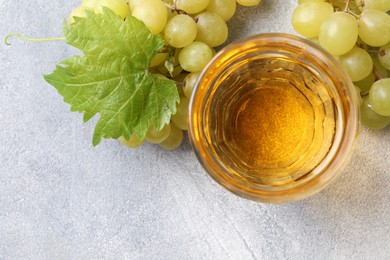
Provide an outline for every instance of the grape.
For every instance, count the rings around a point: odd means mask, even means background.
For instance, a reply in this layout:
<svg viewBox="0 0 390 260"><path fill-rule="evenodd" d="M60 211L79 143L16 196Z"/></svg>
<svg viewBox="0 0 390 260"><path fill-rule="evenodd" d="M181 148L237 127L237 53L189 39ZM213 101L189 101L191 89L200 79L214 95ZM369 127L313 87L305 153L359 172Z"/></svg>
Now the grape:
<svg viewBox="0 0 390 260"><path fill-rule="evenodd" d="M180 103L177 106L177 110L176 114L172 115L171 120L177 127L183 130L187 130L188 126L187 125L187 120L189 104L189 99L185 97L181 97L180 99Z"/></svg>
<svg viewBox="0 0 390 260"><path fill-rule="evenodd" d="M389 11L390 9L390 0L358 0L356 1L358 5L363 6L364 9L372 9L379 10L385 12Z"/></svg>
<svg viewBox="0 0 390 260"><path fill-rule="evenodd" d="M171 77L175 77L179 75L180 75L183 70L183 69L180 65L176 65L178 66L175 66L173 70L170 74Z"/></svg>
<svg viewBox="0 0 390 260"><path fill-rule="evenodd" d="M193 42L197 34L197 25L193 18L187 15L181 14L175 16L167 22L164 31L164 36L167 43L172 46L176 48L182 48L188 45Z"/></svg>
<svg viewBox="0 0 390 260"><path fill-rule="evenodd" d="M128 139L130 140L127 140L122 136L118 138L119 142L120 142L124 145L130 148L136 148L142 145L144 142L143 140L139 140L135 134L134 134Z"/></svg>
<svg viewBox="0 0 390 260"><path fill-rule="evenodd" d="M383 116L390 116L390 78L386 78L388 79L382 79L375 82L371 88L369 94L369 100L372 106L372 109L377 113Z"/></svg>
<svg viewBox="0 0 390 260"><path fill-rule="evenodd" d="M211 48L212 52L212 53L213 58L216 54L218 52L214 49L216 48Z"/></svg>
<svg viewBox="0 0 390 260"><path fill-rule="evenodd" d="M365 92L365 91L369 91L369 90L375 81L375 77L373 73L370 73L367 77L359 81L354 82L355 85L360 89Z"/></svg>
<svg viewBox="0 0 390 260"><path fill-rule="evenodd" d="M181 144L183 140L183 131L175 126L176 125L172 125L171 128L171 130L169 136L162 142L158 145L163 149L168 150L173 150L179 147Z"/></svg>
<svg viewBox="0 0 390 260"><path fill-rule="evenodd" d="M381 65L387 69L388 70L390 70L390 41L389 43L383 46L379 49L378 55L378 59Z"/></svg>
<svg viewBox="0 0 390 260"><path fill-rule="evenodd" d="M168 20L167 18L168 21L174 17L174 16L178 15L178 12L177 12L172 9L168 9Z"/></svg>
<svg viewBox="0 0 390 260"><path fill-rule="evenodd" d="M83 6L78 6L80 7L76 7L71 13L69 17L69 23L71 23L71 24L75 22L74 16L75 17L86 17L86 8Z"/></svg>
<svg viewBox="0 0 390 260"><path fill-rule="evenodd" d="M152 74L155 76L160 79L165 80L169 80L167 77L161 74L155 73L157 74Z"/></svg>
<svg viewBox="0 0 390 260"><path fill-rule="evenodd" d="M166 66L161 66L158 70L161 74L169 76L174 77L178 76L183 70L183 68L179 65L174 65L172 70L173 71L169 72Z"/></svg>
<svg viewBox="0 0 390 260"><path fill-rule="evenodd" d="M183 72L173 78L176 82L180 82L180 83L184 82L185 79L187 75L188 75L191 73Z"/></svg>
<svg viewBox="0 0 390 260"><path fill-rule="evenodd" d="M359 36L362 41L368 45L376 47L384 45L390 41L390 16L382 11L368 9L364 10L360 16L358 23L359 23Z"/></svg>
<svg viewBox="0 0 390 260"><path fill-rule="evenodd" d="M333 14L333 9L332 5L328 3L315 1L307 2L301 4L294 10L291 21L293 26L294 30L303 36L309 38L314 38L318 37L321 25L327 19Z"/></svg>
<svg viewBox="0 0 390 260"><path fill-rule="evenodd" d="M138 5L143 2L147 0L129 0L126 2L128 2L130 10L133 11L136 5Z"/></svg>
<svg viewBox="0 0 390 260"><path fill-rule="evenodd" d="M197 72L202 70L211 59L212 57L212 51L210 47L206 44L202 42L198 42L196 41L182 49L179 55L179 61L182 68L187 71L192 72Z"/></svg>
<svg viewBox="0 0 390 260"><path fill-rule="evenodd" d="M361 95L361 91L362 92L360 88L356 86L355 87L355 88L358 100L360 107L363 103L363 99Z"/></svg>
<svg viewBox="0 0 390 260"><path fill-rule="evenodd" d="M390 124L390 117L384 116L378 114L373 110L368 97L364 97L363 103L361 107L361 120L363 124L367 127L371 129L377 130L382 129L386 127Z"/></svg>
<svg viewBox="0 0 390 260"><path fill-rule="evenodd" d="M210 2L210 0L176 0L176 8L180 10L184 11L189 14L195 14L200 12L206 9Z"/></svg>
<svg viewBox="0 0 390 260"><path fill-rule="evenodd" d="M179 84L176 84L177 89L179 93L180 98L181 97L185 97L185 96L183 88L184 81L187 75L189 75L189 73L185 72L183 73L181 73L173 78L173 80L177 82Z"/></svg>
<svg viewBox="0 0 390 260"><path fill-rule="evenodd" d="M150 67L154 67L160 65L166 61L168 57L168 53L157 53L153 58L151 61L150 66Z"/></svg>
<svg viewBox="0 0 390 260"><path fill-rule="evenodd" d="M362 80L368 76L372 72L373 66L373 62L371 56L364 50L355 46L351 51L341 56L339 60L340 64L344 67L353 81L357 81Z"/></svg>
<svg viewBox="0 0 390 260"><path fill-rule="evenodd" d="M200 74L200 72L194 72L187 75L184 80L184 84L183 89L185 97L190 98L194 87L197 80Z"/></svg>
<svg viewBox="0 0 390 260"><path fill-rule="evenodd" d="M171 125L169 124L167 125L166 125L160 130L152 126L149 128L146 134L145 139L147 141L154 144L158 144L162 142L167 139L171 131Z"/></svg>
<svg viewBox="0 0 390 260"><path fill-rule="evenodd" d="M298 0L298 4L301 4L309 2L325 2L325 0Z"/></svg>
<svg viewBox="0 0 390 260"><path fill-rule="evenodd" d="M99 9L100 7L100 0L82 0L82 6L83 6L87 9L94 11Z"/></svg>
<svg viewBox="0 0 390 260"><path fill-rule="evenodd" d="M381 78L386 78L390 75L389 74L386 68L382 66L382 65L377 58L374 58L373 61L376 74Z"/></svg>
<svg viewBox="0 0 390 260"><path fill-rule="evenodd" d="M183 70L183 69L180 65L178 57L182 49L175 49L175 52L173 57L168 57L168 58L165 63L164 66L159 67L158 70L161 74L165 75L169 75L172 77L174 77L180 74ZM169 71L168 69L169 67Z"/></svg>
<svg viewBox="0 0 390 260"><path fill-rule="evenodd" d="M342 12L336 12L331 15L321 26L319 36L319 40L321 47L322 47L333 55L341 55L346 53L350 51L355 45L357 41L358 37L358 23L353 15Z"/></svg>
<svg viewBox="0 0 390 260"><path fill-rule="evenodd" d="M308 38L308 40L316 44L316 45L320 45L318 38Z"/></svg>
<svg viewBox="0 0 390 260"><path fill-rule="evenodd" d="M208 6L206 10L212 12L216 13L219 15L226 21L233 17L234 14L236 10L236 1L234 0L210 0L210 4Z"/></svg>
<svg viewBox="0 0 390 260"><path fill-rule="evenodd" d="M106 7L110 9L115 13L123 18L127 17L128 16L130 11L128 6L125 0L83 0L82 2L82 6L86 8L85 9L97 12L98 13L102 13L103 9L103 7Z"/></svg>
<svg viewBox="0 0 390 260"><path fill-rule="evenodd" d="M147 0L135 6L133 10L132 15L140 20L145 23L148 28L153 34L157 34L161 32L164 28L166 24L167 20L168 12L167 8L161 0Z"/></svg>
<svg viewBox="0 0 390 260"><path fill-rule="evenodd" d="M99 0L99 3L100 7L101 8L95 9L97 13L102 12L102 7L106 7L110 9L115 13L123 18L127 17L129 14L129 7L124 0Z"/></svg>
<svg viewBox="0 0 390 260"><path fill-rule="evenodd" d="M300 4L308 2L325 2L325 0L298 0L298 4Z"/></svg>
<svg viewBox="0 0 390 260"><path fill-rule="evenodd" d="M201 13L196 16L198 32L196 37L196 41L200 41L205 43L211 47L214 47L220 45L225 42L228 36L228 28L225 21L217 13L206 11Z"/></svg>
<svg viewBox="0 0 390 260"><path fill-rule="evenodd" d="M262 1L260 0L236 0L237 3L244 6L254 6L260 3Z"/></svg>

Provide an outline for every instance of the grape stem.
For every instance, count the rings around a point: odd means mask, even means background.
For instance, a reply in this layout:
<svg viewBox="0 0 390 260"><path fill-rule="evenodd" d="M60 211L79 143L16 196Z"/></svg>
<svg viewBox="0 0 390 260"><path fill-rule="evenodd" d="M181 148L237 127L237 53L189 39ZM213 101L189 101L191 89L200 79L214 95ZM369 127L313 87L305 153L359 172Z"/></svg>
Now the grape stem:
<svg viewBox="0 0 390 260"><path fill-rule="evenodd" d="M177 8L176 5L176 0L174 0L173 3L173 4L168 3L164 1L163 0L164 5L168 7L171 11L172 12L176 12L178 14L183 14L193 18L196 22L197 22L193 17L186 12L182 10Z"/></svg>
<svg viewBox="0 0 390 260"><path fill-rule="evenodd" d="M350 0L346 0L346 5L343 11L344 12L349 14L353 16L358 19L359 17L359 15L358 15L350 9L350 5L351 1Z"/></svg>
<svg viewBox="0 0 390 260"><path fill-rule="evenodd" d="M360 95L362 98L369 95L369 91L364 91L366 92L361 92Z"/></svg>
<svg viewBox="0 0 390 260"><path fill-rule="evenodd" d="M180 82L172 79L170 80L174 81L174 83L178 86L184 87L185 85L185 83L184 82Z"/></svg>
<svg viewBox="0 0 390 260"><path fill-rule="evenodd" d="M9 42L9 38L14 37L16 37L27 41L34 42L54 41L64 41L67 39L65 38L33 38L27 37L23 35L19 34L10 34L6 36L4 40L5 44L9 46L10 45L12 45Z"/></svg>
<svg viewBox="0 0 390 260"><path fill-rule="evenodd" d="M383 79L383 78L379 73L375 67L374 65L373 72L373 73L376 79L376 81L379 80Z"/></svg>
<svg viewBox="0 0 390 260"><path fill-rule="evenodd" d="M346 3L345 9L342 11L347 12L351 11L350 10L349 6L350 4L350 0L347 0Z"/></svg>
<svg viewBox="0 0 390 260"><path fill-rule="evenodd" d="M158 53L170 53L175 50L173 47L167 45L165 46L161 49L160 50Z"/></svg>

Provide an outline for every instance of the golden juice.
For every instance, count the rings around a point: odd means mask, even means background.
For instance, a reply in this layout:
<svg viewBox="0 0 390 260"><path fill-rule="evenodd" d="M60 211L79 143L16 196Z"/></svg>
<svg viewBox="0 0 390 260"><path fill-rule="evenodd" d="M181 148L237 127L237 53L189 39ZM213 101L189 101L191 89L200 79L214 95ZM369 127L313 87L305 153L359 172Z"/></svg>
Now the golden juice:
<svg viewBox="0 0 390 260"><path fill-rule="evenodd" d="M242 41L234 43L225 48L213 59L202 73L191 98L189 116L189 135L195 151L200 161L210 176L227 189L241 196L262 202L282 202L300 199L320 190L341 171L353 148L359 130L359 107L356 93L352 83L347 74L333 57L307 40L287 34L265 34L251 37Z"/></svg>

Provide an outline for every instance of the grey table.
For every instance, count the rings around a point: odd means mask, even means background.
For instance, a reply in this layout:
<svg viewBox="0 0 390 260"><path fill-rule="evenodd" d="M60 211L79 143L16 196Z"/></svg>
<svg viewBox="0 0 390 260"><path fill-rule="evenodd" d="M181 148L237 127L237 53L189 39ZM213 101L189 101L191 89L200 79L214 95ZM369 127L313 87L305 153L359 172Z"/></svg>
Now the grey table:
<svg viewBox="0 0 390 260"><path fill-rule="evenodd" d="M50 73L57 62L78 52L63 42L31 43L13 39L11 48L0 43L0 259L338 259L390 259L390 130L376 132L362 131L355 153L341 177L319 194L299 202L279 205L260 204L242 199L226 191L211 180L198 163L187 141L180 149L173 152L162 151L156 146L148 145L136 150L127 149L111 139L94 148L90 145L94 122L82 124L82 114L72 113L53 88L43 81L41 74ZM79 4L77 0L65 1L40 0L36 1L0 0L0 39L9 33L18 32L34 37L60 36L63 19ZM264 0L260 6L253 8L239 8L235 18L230 23L230 41L256 33L275 31L293 32L289 22L295 2L283 0Z"/></svg>

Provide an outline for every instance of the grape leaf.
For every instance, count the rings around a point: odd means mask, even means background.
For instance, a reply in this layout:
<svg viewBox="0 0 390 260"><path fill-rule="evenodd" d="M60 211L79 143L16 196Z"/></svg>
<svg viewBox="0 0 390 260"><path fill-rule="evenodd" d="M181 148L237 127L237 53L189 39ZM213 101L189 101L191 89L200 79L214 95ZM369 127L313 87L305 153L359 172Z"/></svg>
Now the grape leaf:
<svg viewBox="0 0 390 260"><path fill-rule="evenodd" d="M127 140L134 133L142 140L151 124L160 129L169 122L171 115L176 112L176 103L180 100L174 81L159 78L149 72L148 68L151 60L154 56L165 44L159 35L153 35L142 22L131 16L124 20L109 9L104 7L103 14L88 12L85 18L76 18L76 22L72 24L64 23L64 33L68 43L82 51L84 56L76 56L63 60L55 69L52 74L44 75L45 80L56 88L63 97L65 102L71 104L71 111L83 112L85 122L97 114L101 114L94 131L92 142L95 147L104 138L117 138L123 135Z"/></svg>

